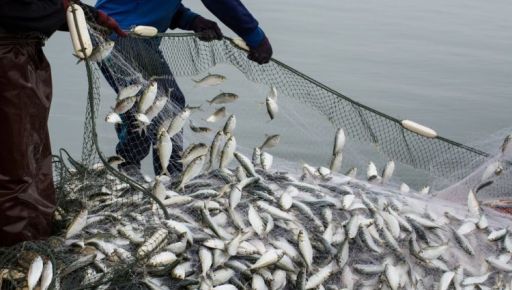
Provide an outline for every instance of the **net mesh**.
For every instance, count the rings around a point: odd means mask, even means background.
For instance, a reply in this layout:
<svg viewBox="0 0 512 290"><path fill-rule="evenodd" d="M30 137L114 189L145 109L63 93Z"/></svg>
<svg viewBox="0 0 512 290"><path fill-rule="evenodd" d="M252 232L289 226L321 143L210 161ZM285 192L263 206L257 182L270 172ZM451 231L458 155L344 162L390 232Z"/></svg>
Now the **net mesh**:
<svg viewBox="0 0 512 290"><path fill-rule="evenodd" d="M58 195L58 207L55 213L55 237L42 242L27 242L8 249L0 249L1 289L26 288L35 255L53 266L51 287L62 289L208 289L228 282L240 289L248 288L261 277L269 286L279 270L286 271L287 286L278 289L295 289L303 274L309 283L318 268L333 267L323 285L348 286L351 270L362 278L357 283L364 286L386 278L384 270L368 273L356 265L380 262L398 267L413 267L417 275L424 276L426 288L434 287L443 273L463 262L466 271L475 275L483 271L479 266L485 258L496 251L496 245L480 231L467 232L466 237L475 254L469 256L464 246L456 246L437 263L426 263L407 247L411 234L421 248L459 238L441 234L434 228L417 224L443 220L444 232L462 227L468 209L438 202L435 209L428 207L429 198L417 194L397 196L398 183L404 181L417 186L433 182L437 193L449 198L454 192L465 199L469 189L478 189L478 197L491 199L507 197L512 187L510 164L502 154L494 156L441 137L429 138L405 129L398 120L356 102L276 60L261 66L248 60L246 51L229 38L220 41L202 42L194 34L159 34L152 38L132 36L117 40L114 49L100 61L86 60L89 90L81 160L76 160L63 149L55 158L54 169ZM180 173L182 149L203 142L209 147L231 112L239 118L236 126L237 150L247 156L265 140L264 134L282 134L278 147L263 149L275 155L272 170L267 170L268 155L257 165L254 174L242 164L234 168L235 161L228 163L228 169L219 168L219 156L203 161L210 170L200 170L191 181L183 182L185 174ZM307 162L316 166L327 165L331 157L333 136L336 128L343 128L347 136L342 171L358 166L360 179L366 179L366 168L370 160L382 166L391 159L398 164L393 183L383 187L337 174L305 171L296 163ZM242 89L246 98L231 104L205 105L195 109L207 97L220 92L216 89L195 87L189 77L200 78L213 69L227 75L237 86L228 89ZM312 245L314 270L307 268L307 258L290 255L290 264L284 261L260 268L249 269L267 249L279 249L275 241L279 237L300 248L299 237L308 232ZM156 177L161 170L159 130L185 110L192 110L191 116L173 137L173 152L178 155L170 161L168 178ZM123 114L115 132L103 116L117 108L116 101L107 96L118 95L125 87L140 85L133 105ZM154 81L157 85L156 97L166 101L147 124L135 116L140 110L142 99ZM279 118L268 123L265 113L250 96L264 96L272 85L279 94ZM390 215L406 216L399 222L404 234L395 236L396 247L385 228L376 221L364 223L365 219L377 219L372 206ZM135 174L119 160L117 154L132 157L143 163L134 167L150 173L145 176ZM105 33L90 22L94 47L108 43ZM489 211L489 221L495 227L509 223L499 213ZM217 116L218 122L208 122L211 113L222 106L227 107L227 116ZM255 224L254 208L266 234L246 230ZM284 212L281 202L285 193L296 198L290 208ZM351 248L349 261L343 262L343 249L348 243ZM240 244L227 257L224 251L237 239ZM130 139L129 149L114 145L124 138ZM204 246L211 239L221 239L223 246ZM498 177L495 169L484 181L481 176L492 167L500 168ZM494 272L491 285L497 285L501 276ZM444 214L453 210L461 214L459 218ZM212 264L210 270L204 271L208 258ZM410 286L419 287L415 279L411 279ZM351 227L358 220L354 236ZM490 181L490 185L478 188L483 183ZM187 108L182 95L187 95ZM209 129L193 129L194 125ZM376 239L376 247L368 239ZM414 218L412 212L424 219Z"/></svg>

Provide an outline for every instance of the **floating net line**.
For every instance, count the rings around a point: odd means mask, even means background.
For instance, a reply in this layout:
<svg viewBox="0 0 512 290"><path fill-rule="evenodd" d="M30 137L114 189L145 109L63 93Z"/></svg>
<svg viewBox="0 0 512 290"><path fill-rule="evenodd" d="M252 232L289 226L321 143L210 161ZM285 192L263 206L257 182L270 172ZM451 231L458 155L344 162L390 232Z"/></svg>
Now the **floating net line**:
<svg viewBox="0 0 512 290"><path fill-rule="evenodd" d="M299 176L276 170L271 172L258 166L259 180L253 179L241 167L226 172L214 166L213 170L202 172L179 190L180 176L172 171L168 180L149 178L136 180L120 171L108 157L115 154L114 144L118 141L110 125L103 121L104 114L110 111L111 101L105 98L110 94L114 95L112 87L122 88L134 84L141 84L144 89L155 79L158 84L158 96L176 98L176 88L171 89L180 77L196 77L226 63L252 83L262 84L265 88L247 87L259 93L273 85L279 93L280 109L294 133L303 132L305 141L314 135L319 141L279 160L284 163L288 159L292 165L276 168L288 170L302 160L301 155L321 143L332 142L336 128L344 128L348 141L347 150L369 152L358 155L345 166L345 170L357 163L364 180L367 163L371 160L394 161L409 168L420 169L428 181L440 177L446 178L448 184L458 181L458 189L465 194L480 184L482 172L498 160L502 167L501 175L478 194L501 198L511 192L510 166L507 161L442 137L428 138L405 129L398 120L359 103L331 89L275 59L268 64L260 66L248 60L246 51L229 38L220 41L202 42L193 34L163 34L150 38L132 36L117 41L111 55L98 64L86 59L88 94L81 160L76 160L63 149L55 158L54 169L58 195L58 207L55 214L55 236L46 241L24 243L8 249L0 249L0 268L6 289L26 288L28 271L35 255L39 255L46 265L50 260L53 267L52 287L63 289L182 289L203 287L213 276L188 275L201 269L200 254L206 250L200 243L213 237L233 239L236 235L208 225L212 220L229 230L247 228L252 207L259 208L267 236L262 238L267 245L271 237L282 237L294 244L301 227L309 232L314 245L314 263L316 267L327 267L323 262L344 247L345 224L354 217L354 211L368 218L373 215L367 202L401 214L412 213L406 195L397 198L396 191L373 187L365 182L349 181L341 175L317 180L308 178L302 183ZM265 271L245 271L235 267L247 267L256 261L255 254L236 253L245 257L241 266L232 264L227 268L221 266L229 260L210 247L209 252L217 269L233 269L233 275L222 283L231 283L241 289L248 288L255 276L268 277ZM446 262L451 270L456 265L450 262L465 262L470 273L479 273L478 265L496 248L494 244L483 240L481 232L473 232L469 238L478 255L471 261L461 248L453 250ZM292 186L305 197L290 208L296 224L274 217L264 209L266 203L279 208L278 198ZM367 232L362 230L357 238L350 241L350 248L361 255L352 256L347 264L355 272L354 265L382 259L383 255L371 252L363 240ZM432 221L446 219L443 212L453 209L463 217L466 213L465 207L454 209L452 203L432 211L416 213ZM413 253L386 247L381 250L396 258L386 261L397 266L401 258L411 264L417 264ZM216 131L193 135L186 124L184 146L199 142L210 144ZM184 109L169 100L161 112L151 123L163 123ZM422 275L432 277L425 282L426 288L433 287L444 272L441 266L428 268L418 264ZM246 181L237 210L231 208L225 195L231 194L235 185ZM346 285L347 270L342 270L326 280L325 284ZM325 120L322 128L307 124L304 118L311 111L318 111L311 116ZM329 246L321 237L332 221L336 238ZM106 42L106 37L101 31L90 29L95 47ZM161 253L167 253L166 259L173 260L162 265L150 265L150 259ZM149 143L133 144L135 151L154 151L155 137ZM428 230L424 236L436 245L444 241L435 230ZM240 138L238 149L247 156L255 145ZM312 276L312 272L294 272L288 268L289 281L299 280L300 275ZM75 233L71 230L75 224L79 224L81 215L86 217L86 229ZM201 114L207 117L216 107L209 107L191 117L198 125ZM448 219L445 230L462 226L462 219ZM507 223L500 215L494 215L489 222L495 226ZM155 136L159 126L149 125L145 134ZM238 114L240 123L260 122ZM304 270L304 261L298 258L291 264ZM360 286L369 284L382 274L375 273ZM299 109L287 111L287 103L296 102ZM416 196L427 209L429 200L423 196ZM408 240L402 239L397 242L405 249ZM295 289L297 284L288 283L285 289ZM281 265L270 270L286 269L287 265ZM500 278L496 273L493 282ZM331 158L327 149L326 158Z"/></svg>

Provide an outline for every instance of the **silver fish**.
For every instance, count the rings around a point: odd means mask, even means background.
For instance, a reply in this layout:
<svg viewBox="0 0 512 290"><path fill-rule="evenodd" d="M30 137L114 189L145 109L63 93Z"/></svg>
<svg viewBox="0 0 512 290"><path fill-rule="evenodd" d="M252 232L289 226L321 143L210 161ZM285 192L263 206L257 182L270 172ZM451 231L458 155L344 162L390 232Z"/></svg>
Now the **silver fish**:
<svg viewBox="0 0 512 290"><path fill-rule="evenodd" d="M343 150L344 147L346 142L346 138L344 130L341 128L339 128L336 132L335 136L335 140L333 150L333 155L335 155Z"/></svg>
<svg viewBox="0 0 512 290"><path fill-rule="evenodd" d="M109 57L110 56L115 45L115 42L110 40L105 42L94 48L89 57L89 61L99 62Z"/></svg>
<svg viewBox="0 0 512 290"><path fill-rule="evenodd" d="M231 103L237 100L239 97L237 94L231 93L222 92L216 96L212 99L207 101L210 105L215 104L222 104Z"/></svg>
<svg viewBox="0 0 512 290"><path fill-rule="evenodd" d="M221 147L221 143L223 142L225 136L222 130L219 130L215 136L210 147L210 151L209 168L211 168L215 162L218 156L220 147Z"/></svg>
<svg viewBox="0 0 512 290"><path fill-rule="evenodd" d="M153 120L162 110L165 106L168 100L166 97L158 97L153 104L149 107L145 113L145 114L149 120Z"/></svg>
<svg viewBox="0 0 512 290"><path fill-rule="evenodd" d="M234 129L235 129L236 125L236 119L235 115L231 115L227 120L223 128L223 131L226 136L231 136Z"/></svg>
<svg viewBox="0 0 512 290"><path fill-rule="evenodd" d="M113 109L113 112L118 114L122 114L126 112L132 108L135 103L137 99L134 95L133 97L129 97L122 99L118 101Z"/></svg>
<svg viewBox="0 0 512 290"><path fill-rule="evenodd" d="M80 211L80 212L73 220L70 224L66 232L65 238L68 239L80 233L86 225L87 224L88 210L84 209Z"/></svg>
<svg viewBox="0 0 512 290"><path fill-rule="evenodd" d="M196 86L203 87L215 86L221 84L226 78L225 76L218 74L209 74L203 78L199 80L193 80L196 84Z"/></svg>
<svg viewBox="0 0 512 290"><path fill-rule="evenodd" d="M234 136L231 136L226 142L222 151L222 153L220 163L220 168L225 168L233 158L234 157L234 153L237 145L236 140Z"/></svg>
<svg viewBox="0 0 512 290"><path fill-rule="evenodd" d="M332 156L331 159L330 163L329 168L332 172L339 172L339 171L341 168L343 158L343 154L340 152Z"/></svg>
<svg viewBox="0 0 512 290"><path fill-rule="evenodd" d="M300 252L305 262L308 269L312 269L313 257L313 251L309 237L308 233L304 230L300 230L298 234L297 240L299 246Z"/></svg>
<svg viewBox="0 0 512 290"><path fill-rule="evenodd" d="M132 97L137 95L140 90L142 89L143 85L139 83L140 84L134 84L121 88L118 93L117 98L118 101L128 97Z"/></svg>
<svg viewBox="0 0 512 290"><path fill-rule="evenodd" d="M41 278L40 289L43 290L47 290L49 287L52 281L53 277L53 265L51 261L49 259L44 265Z"/></svg>
<svg viewBox="0 0 512 290"><path fill-rule="evenodd" d="M267 112L271 120L273 120L277 114L279 110L278 105L276 99L269 96L270 97L267 97L265 102L267 110Z"/></svg>
<svg viewBox="0 0 512 290"><path fill-rule="evenodd" d="M209 151L209 146L203 143L199 143L197 144L193 144L189 146L189 148L183 152L181 162L185 168L191 161L200 156L206 155Z"/></svg>
<svg viewBox="0 0 512 290"><path fill-rule="evenodd" d="M173 148L171 138L167 132L165 131L161 131L158 137L158 142L157 146L158 150L158 155L162 170L163 174L170 176L170 174L168 170L169 160L171 156Z"/></svg>
<svg viewBox="0 0 512 290"><path fill-rule="evenodd" d="M105 120L107 123L116 124L121 123L122 121L120 117L117 113L113 112L109 112L105 118Z"/></svg>
<svg viewBox="0 0 512 290"><path fill-rule="evenodd" d="M31 262L27 276L27 285L29 290L34 290L42 274L43 270L43 261L42 259L38 254Z"/></svg>
<svg viewBox="0 0 512 290"><path fill-rule="evenodd" d="M259 147L255 147L253 150L252 159L253 166L256 167L261 165L261 151Z"/></svg>
<svg viewBox="0 0 512 290"><path fill-rule="evenodd" d="M195 177L201 172L204 165L206 158L205 154L196 158L192 161L190 163L184 171L182 175L180 184L178 188L182 189L183 191L185 184Z"/></svg>
<svg viewBox="0 0 512 290"><path fill-rule="evenodd" d="M267 136L266 140L263 143L259 148L262 150L265 148L272 148L278 145L280 141L280 135L276 134L274 135Z"/></svg>
<svg viewBox="0 0 512 290"><path fill-rule="evenodd" d="M170 137L172 137L181 131L190 115L191 115L191 112L189 108L185 108L175 116L170 123L169 128L168 126L167 133L168 133Z"/></svg>
<svg viewBox="0 0 512 290"><path fill-rule="evenodd" d="M216 122L221 119L225 117L227 113L226 108L227 107L222 107L218 109L215 112L207 118L206 121L212 123Z"/></svg>
<svg viewBox="0 0 512 290"><path fill-rule="evenodd" d="M382 174L382 178L381 182L384 184L388 182L391 178L393 174L395 167L395 163L394 161L390 161L388 162L387 162L383 170Z"/></svg>
<svg viewBox="0 0 512 290"><path fill-rule="evenodd" d="M273 161L273 156L267 152L262 152L261 155L260 160L261 158L261 165L263 169L267 171L271 168Z"/></svg>
<svg viewBox="0 0 512 290"><path fill-rule="evenodd" d="M189 126L192 132L193 131L195 133L206 134L210 133L212 130L211 128L207 127L199 127L194 125L192 121L192 120L189 121L190 125Z"/></svg>
<svg viewBox="0 0 512 290"><path fill-rule="evenodd" d="M157 95L158 89L158 84L155 80L151 80L139 100L137 110L138 113L145 113L153 103Z"/></svg>

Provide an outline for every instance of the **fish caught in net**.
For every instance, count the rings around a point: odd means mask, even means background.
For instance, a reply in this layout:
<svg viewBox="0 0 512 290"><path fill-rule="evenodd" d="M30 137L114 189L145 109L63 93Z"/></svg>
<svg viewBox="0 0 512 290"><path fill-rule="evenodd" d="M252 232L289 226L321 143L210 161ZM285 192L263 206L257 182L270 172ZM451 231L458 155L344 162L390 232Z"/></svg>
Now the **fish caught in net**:
<svg viewBox="0 0 512 290"><path fill-rule="evenodd" d="M131 36L111 42L103 32L90 29L97 53L85 60L89 85L86 120L81 160L76 160L62 149L54 162L59 205L55 213L55 236L46 241L24 243L0 251L0 289L270 289L447 289L451 287L510 288L512 241L509 218L485 204L481 197L506 197L511 188L510 173L511 137L506 138L498 155L494 156L441 137L376 111L334 91L275 59L262 67L248 60L243 45L229 38L220 41L202 42L192 34L159 34L152 37ZM398 175L413 168L425 176L421 183L442 176L457 187L413 189ZM231 82L246 82L244 91L213 89ZM149 163L144 175L143 165L124 166L130 158ZM319 125L308 124L306 116L315 116ZM251 103L251 94L264 96ZM364 152L351 158L349 152Z"/></svg>

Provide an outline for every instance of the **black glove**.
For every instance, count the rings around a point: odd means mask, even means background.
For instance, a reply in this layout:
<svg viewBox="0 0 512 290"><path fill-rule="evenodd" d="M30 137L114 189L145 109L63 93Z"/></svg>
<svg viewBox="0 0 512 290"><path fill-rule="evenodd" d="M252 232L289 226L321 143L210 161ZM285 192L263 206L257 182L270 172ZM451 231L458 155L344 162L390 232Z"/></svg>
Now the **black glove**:
<svg viewBox="0 0 512 290"><path fill-rule="evenodd" d="M271 45L267 37L265 36L263 40L260 43L260 44L254 47L250 47L250 50L247 58L259 64L263 64L268 63L273 53Z"/></svg>
<svg viewBox="0 0 512 290"><path fill-rule="evenodd" d="M206 19L202 16L198 16L191 22L190 29L196 33L199 33L198 38L203 41L222 40L223 36L221 31L216 22Z"/></svg>

